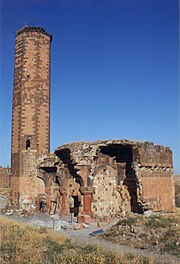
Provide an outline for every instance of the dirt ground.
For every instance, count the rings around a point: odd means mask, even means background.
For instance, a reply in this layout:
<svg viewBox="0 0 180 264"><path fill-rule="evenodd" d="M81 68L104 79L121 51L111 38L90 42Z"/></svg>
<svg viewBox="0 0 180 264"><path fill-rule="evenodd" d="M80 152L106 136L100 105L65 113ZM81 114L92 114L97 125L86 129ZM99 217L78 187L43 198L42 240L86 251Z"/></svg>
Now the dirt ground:
<svg viewBox="0 0 180 264"><path fill-rule="evenodd" d="M133 241L132 245L125 245L121 244L108 240L106 240L100 236L90 236L91 232L103 229L103 231L108 233L113 225L117 223L118 219L114 219L111 223L101 222L99 227L96 222L92 222L91 224L84 228L79 230L73 230L77 222L77 218L73 218L71 223L71 217L65 217L61 219L57 216L49 216L48 214L38 213L37 215L31 216L18 215L14 214L10 215L3 215L3 217L10 218L21 222L25 222L32 225L37 226L41 226L53 229L71 239L76 243L96 245L101 247L106 250L124 254L130 253L135 254L139 254L145 256L150 256L164 263L176 264L180 263L180 259L178 257L165 253L166 254L161 254L158 252L146 249L137 249L133 247Z"/></svg>

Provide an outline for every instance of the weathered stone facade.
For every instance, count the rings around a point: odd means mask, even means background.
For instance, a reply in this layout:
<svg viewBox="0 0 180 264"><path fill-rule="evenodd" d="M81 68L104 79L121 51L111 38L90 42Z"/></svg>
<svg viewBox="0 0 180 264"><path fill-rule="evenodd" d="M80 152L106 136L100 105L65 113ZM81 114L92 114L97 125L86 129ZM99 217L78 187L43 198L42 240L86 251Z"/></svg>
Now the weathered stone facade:
<svg viewBox="0 0 180 264"><path fill-rule="evenodd" d="M41 182L36 176L36 165L38 156L49 152L49 137L50 133L49 129L50 115L50 49L51 35L47 33L44 29L37 27L26 27L16 32L16 38L14 72L13 108L12 113L12 142L11 157L12 179L11 177L12 200L15 204L22 203L25 199L27 203L33 203L36 196L44 190Z"/></svg>
<svg viewBox="0 0 180 264"><path fill-rule="evenodd" d="M148 209L155 211L173 212L174 208L174 198L172 154L170 148L157 145L147 142L140 142L125 140L108 140L106 141L98 141L89 143L85 142L80 142L64 145L58 148L52 153L39 159L38 172L38 177L44 181L46 190L48 211L51 210L52 201L58 203L56 210L61 214L68 214L70 211L69 207L75 207L75 212L79 212L79 215L83 216L87 215L91 217L105 218L112 217L123 211L126 212L142 212ZM70 204L71 199L73 204Z"/></svg>
<svg viewBox="0 0 180 264"><path fill-rule="evenodd" d="M151 143L126 140L109 140L90 142L80 142L64 145L56 149L54 153L49 153L50 93L50 51L51 35L41 28L37 27L25 27L16 33L16 42L14 76L13 108L12 117L12 157L11 198L13 203L22 207L25 206L46 203L50 214L58 213L63 216L73 212L80 221L88 222L93 218L108 219L117 215L121 212L142 212L146 210L173 212L174 208L174 195L172 154L170 148L157 145Z"/></svg>
<svg viewBox="0 0 180 264"><path fill-rule="evenodd" d="M0 187L3 188L10 188L11 171L11 168L8 168L0 167Z"/></svg>

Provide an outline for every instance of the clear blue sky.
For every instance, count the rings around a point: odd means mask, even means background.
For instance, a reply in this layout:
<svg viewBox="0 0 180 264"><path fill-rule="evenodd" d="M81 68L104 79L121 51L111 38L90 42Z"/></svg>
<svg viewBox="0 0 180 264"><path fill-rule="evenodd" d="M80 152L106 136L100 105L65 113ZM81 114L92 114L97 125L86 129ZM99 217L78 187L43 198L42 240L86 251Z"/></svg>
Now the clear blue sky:
<svg viewBox="0 0 180 264"><path fill-rule="evenodd" d="M62 144L75 141L90 141L100 139L132 139L149 141L171 147L174 157L175 173L180 173L179 115L178 66L178 0L66 0L1 0L1 40L0 121L1 126L0 133L0 165L10 165L11 121L15 35L16 31L25 25L42 27L53 34L51 64L51 151Z"/></svg>

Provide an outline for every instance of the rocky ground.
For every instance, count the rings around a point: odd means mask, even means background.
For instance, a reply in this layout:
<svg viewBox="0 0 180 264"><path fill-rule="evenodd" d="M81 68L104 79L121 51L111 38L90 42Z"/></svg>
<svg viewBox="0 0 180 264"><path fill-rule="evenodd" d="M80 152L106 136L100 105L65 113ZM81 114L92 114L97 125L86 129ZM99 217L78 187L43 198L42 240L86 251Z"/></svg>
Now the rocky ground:
<svg viewBox="0 0 180 264"><path fill-rule="evenodd" d="M147 216L145 215L140 215L132 214L126 217L120 217L116 224L111 227L102 237L106 239L120 244L127 245L131 245L135 248L151 251L151 252L163 254L166 253L173 255L179 258L180 256L179 245L180 247L180 210L176 210L176 214L151 214Z"/></svg>

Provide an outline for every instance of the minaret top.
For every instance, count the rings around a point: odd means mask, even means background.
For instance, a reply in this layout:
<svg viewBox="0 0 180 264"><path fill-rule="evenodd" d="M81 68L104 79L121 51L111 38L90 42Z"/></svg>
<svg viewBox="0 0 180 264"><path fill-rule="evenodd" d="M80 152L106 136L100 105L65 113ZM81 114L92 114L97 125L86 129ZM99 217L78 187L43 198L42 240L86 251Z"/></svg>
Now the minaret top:
<svg viewBox="0 0 180 264"><path fill-rule="evenodd" d="M52 40L52 34L46 32L44 28L35 26L31 27L26 25L27 26L25 26L21 29L16 32L16 36L17 36L25 32L37 32L41 33L50 37L50 40Z"/></svg>

